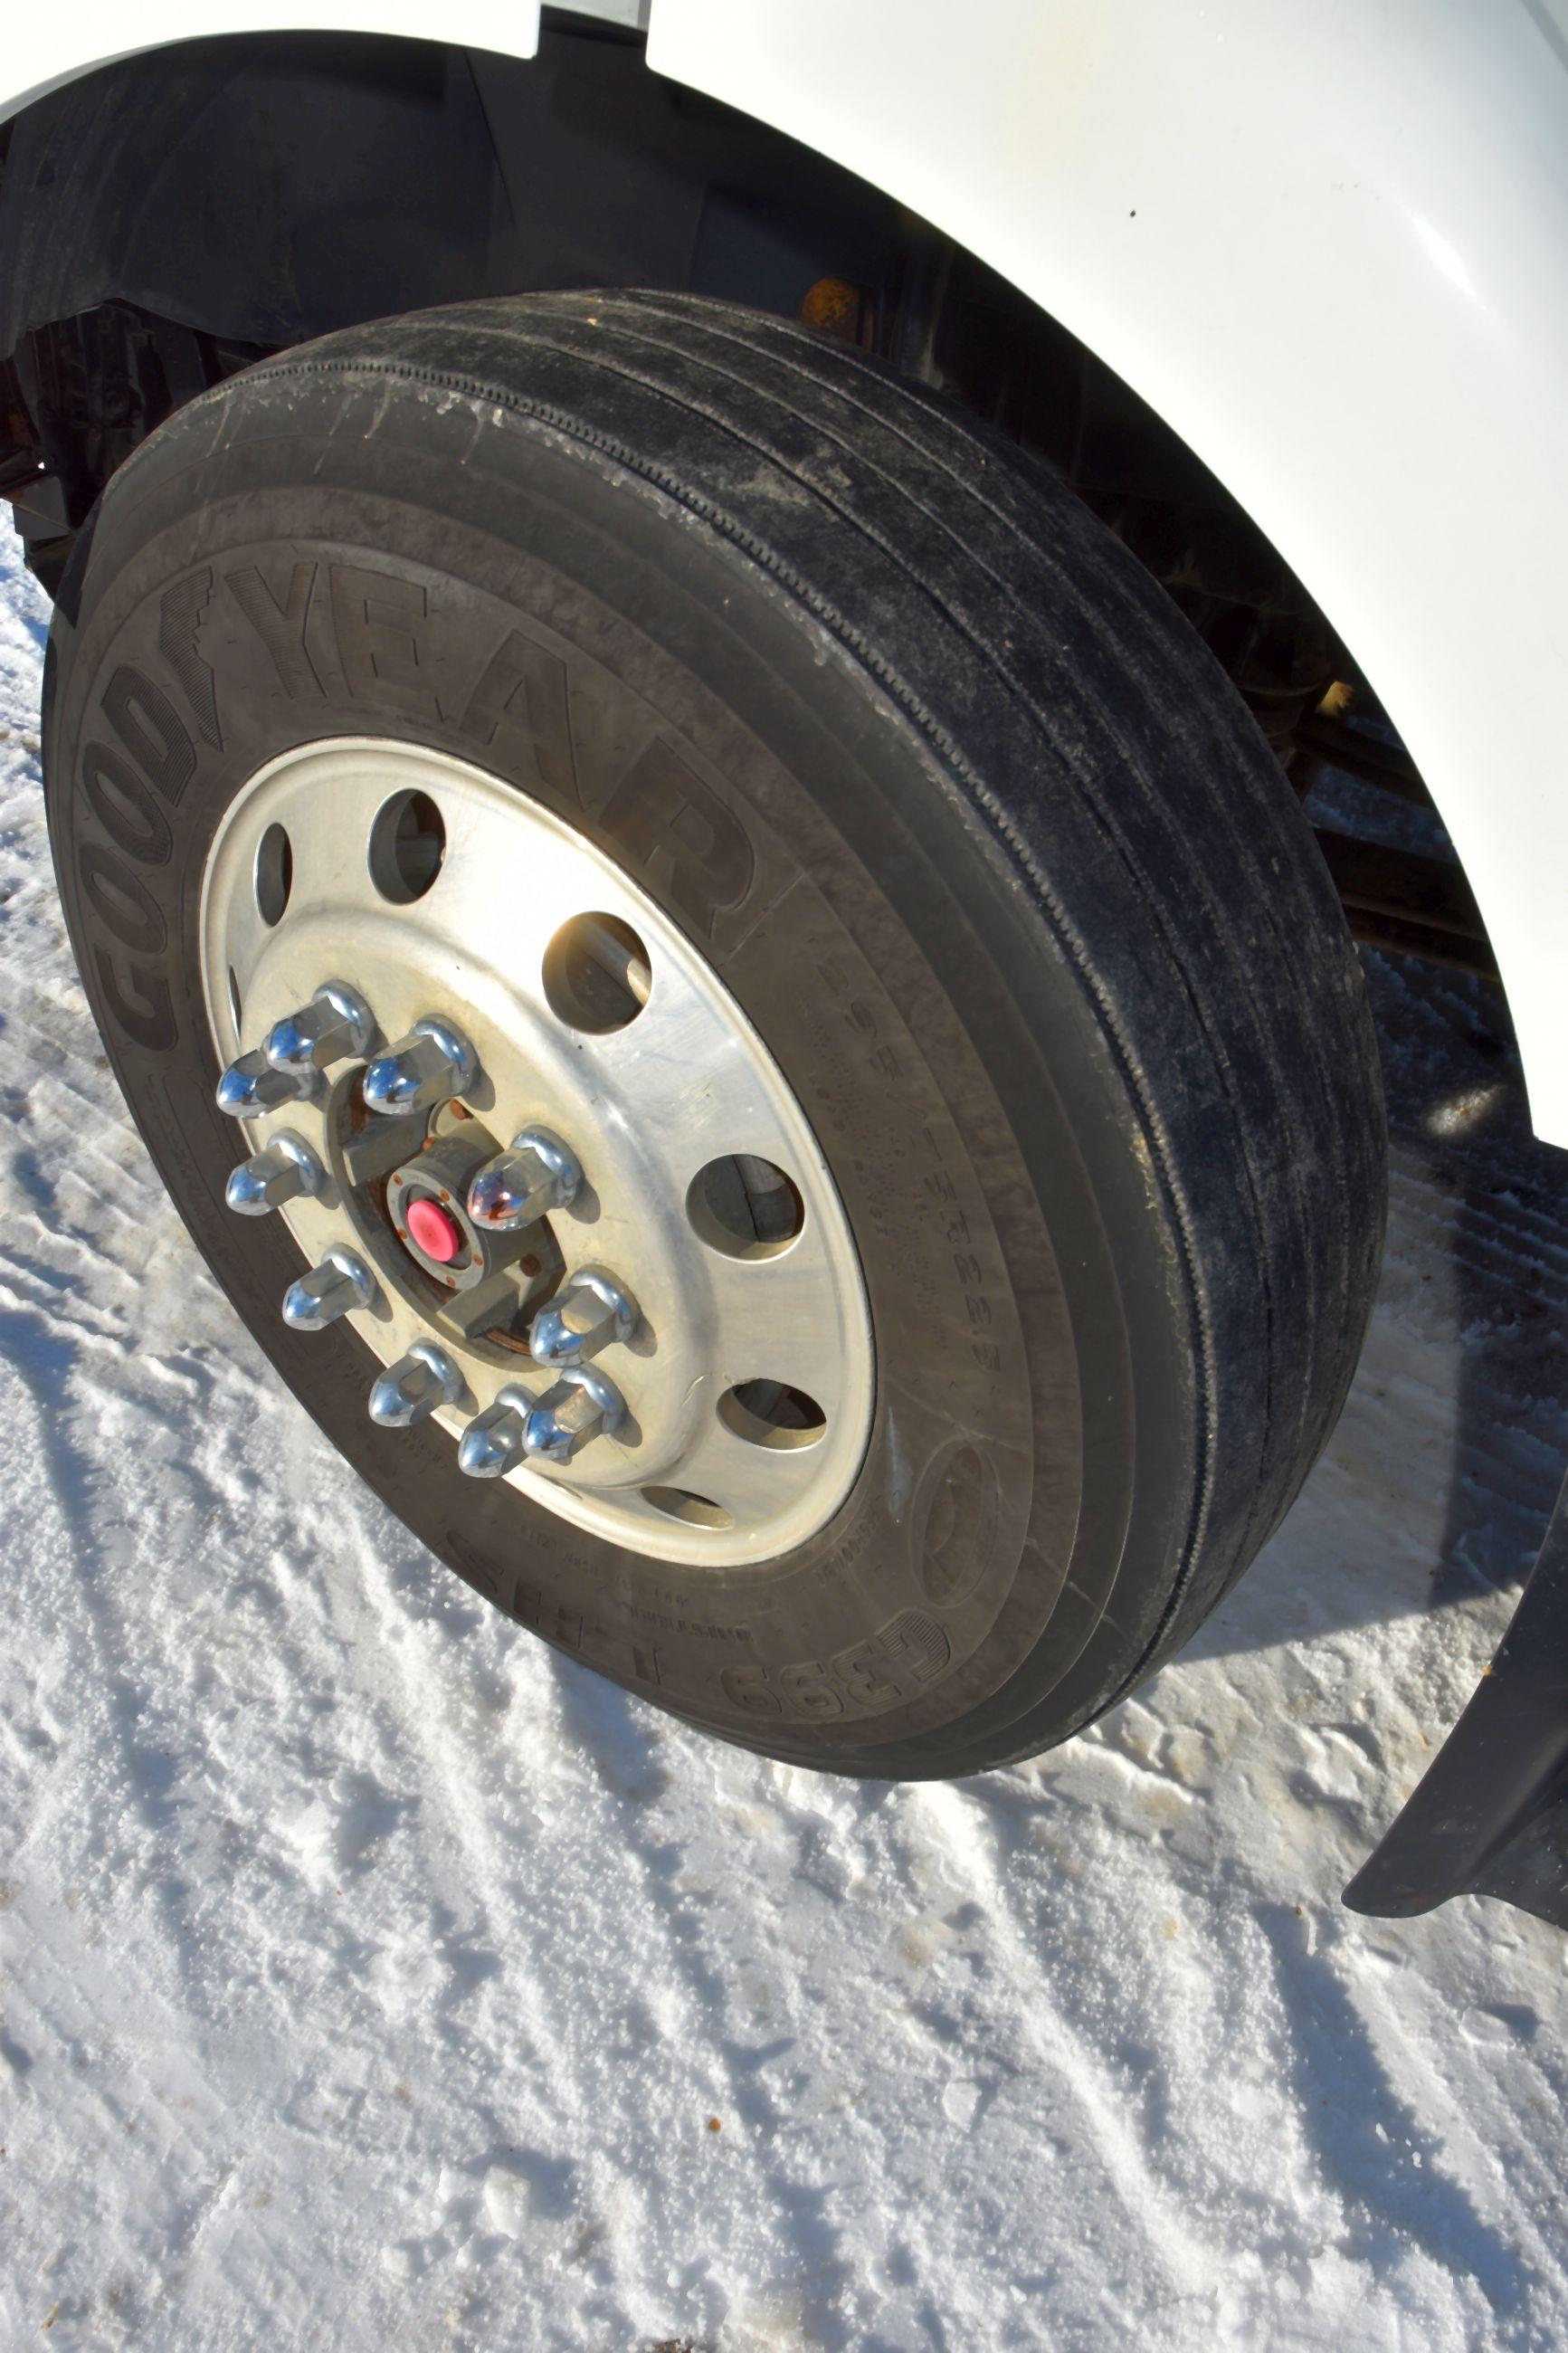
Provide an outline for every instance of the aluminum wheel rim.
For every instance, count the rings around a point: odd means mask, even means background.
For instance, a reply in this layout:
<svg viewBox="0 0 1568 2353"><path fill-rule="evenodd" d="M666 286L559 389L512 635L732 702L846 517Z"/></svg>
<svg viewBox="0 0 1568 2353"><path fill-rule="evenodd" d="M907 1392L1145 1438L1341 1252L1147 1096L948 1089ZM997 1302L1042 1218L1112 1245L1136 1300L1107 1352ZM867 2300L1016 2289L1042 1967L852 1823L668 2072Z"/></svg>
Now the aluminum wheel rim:
<svg viewBox="0 0 1568 2353"><path fill-rule="evenodd" d="M842 1202L804 1111L761 1038L711 967L657 904L597 848L518 790L446 754L382 740L331 739L286 752L250 779L225 817L204 873L200 924L203 991L218 1060L231 1065L329 982L350 984L374 1016L374 1052L430 1016L455 1025L473 1042L479 1071L460 1105L501 1143L534 1122L564 1137L584 1164L584 1194L547 1219L564 1280L580 1268L609 1269L637 1300L637 1331L595 1354L590 1367L625 1398L626 1426L595 1436L566 1465L531 1460L504 1473L510 1483L578 1527L651 1557L716 1567L777 1558L815 1535L842 1505L865 1456L875 1390L871 1332L858 1257ZM320 1190L279 1209L309 1269L347 1246L374 1260L377 1295L345 1319L387 1366L434 1335L424 1267L404 1268L395 1241L380 1246L374 1202L349 1184L338 1144L364 1059L351 1055L329 1062L310 1099L284 1102L236 1128L254 1152L282 1133L301 1138L327 1171ZM626 925L647 958L647 1002L619 1028L586 1029L552 943L618 936ZM454 1441L507 1390L544 1393L550 1377L508 1342L463 1344L439 1334L462 1378L461 1393L429 1416ZM389 812L417 794L438 813L446 841L437 873L416 898L387 897ZM789 1177L796 1231L763 1243L727 1224L736 1155ZM454 1112L431 1122L434 1134L463 1133Z"/></svg>

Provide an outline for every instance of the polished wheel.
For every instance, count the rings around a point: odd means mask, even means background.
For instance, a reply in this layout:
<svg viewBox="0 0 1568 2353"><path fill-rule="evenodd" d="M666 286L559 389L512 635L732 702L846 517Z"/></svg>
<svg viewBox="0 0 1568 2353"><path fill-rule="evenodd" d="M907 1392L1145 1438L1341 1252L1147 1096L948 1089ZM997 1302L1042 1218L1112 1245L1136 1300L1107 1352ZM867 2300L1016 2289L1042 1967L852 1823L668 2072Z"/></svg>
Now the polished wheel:
<svg viewBox="0 0 1568 2353"><path fill-rule="evenodd" d="M303 1268L283 1311L298 1329L345 1317L395 1377L373 1385L374 1418L392 1427L433 1416L474 1476L515 1478L565 1519L653 1557L717 1565L769 1560L808 1539L839 1507L864 1457L875 1392L870 1325L854 1238L816 1139L771 1054L710 965L651 900L584 838L494 779L451 757L392 742L331 740L293 749L257 775L234 800L207 862L200 917L206 1012L223 1064L218 1103L242 1123L250 1148L230 1201L247 1214L276 1208L298 1244ZM389 892L378 848L414 806L444 843L438 869L417 895ZM279 910L263 889L280 839L288 843L291 887ZM457 1379L438 1380L419 1347L434 1347ZM346 1260L363 1267L371 1296L342 1272Z"/></svg>

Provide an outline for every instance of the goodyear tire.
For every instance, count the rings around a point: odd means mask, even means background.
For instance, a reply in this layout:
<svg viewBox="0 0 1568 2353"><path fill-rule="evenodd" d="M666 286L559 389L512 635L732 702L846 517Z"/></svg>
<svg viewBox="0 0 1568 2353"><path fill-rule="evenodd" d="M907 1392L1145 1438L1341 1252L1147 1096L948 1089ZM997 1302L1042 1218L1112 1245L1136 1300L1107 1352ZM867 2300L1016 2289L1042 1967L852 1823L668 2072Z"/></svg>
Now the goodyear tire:
<svg viewBox="0 0 1568 2353"><path fill-rule="evenodd" d="M260 366L182 410L115 477L63 580L51 645L45 756L52 831L68 923L98 1021L136 1120L199 1248L289 1386L363 1477L455 1571L542 1637L694 1724L784 1758L858 1775L973 1772L1059 1741L1131 1689L1189 1634L1268 1536L1325 1440L1358 1357L1382 1239L1383 1127L1375 1051L1353 950L1291 792L1230 688L1159 590L1070 495L916 386L795 327L692 298L615 294L483 302L354 329ZM248 778L294 744L366 735L453 754L545 807L615 861L700 951L759 1032L815 1131L858 1249L876 1356L870 1436L847 1495L809 1542L745 1566L672 1565L569 1527L515 1481L465 1480L442 1430L383 1430L365 1416L374 1356L348 1324L304 1335L279 1323L277 1301L300 1262L279 1220L236 1220L223 1206L238 1137L213 1106L218 1064L197 965L200 884L215 834Z"/></svg>

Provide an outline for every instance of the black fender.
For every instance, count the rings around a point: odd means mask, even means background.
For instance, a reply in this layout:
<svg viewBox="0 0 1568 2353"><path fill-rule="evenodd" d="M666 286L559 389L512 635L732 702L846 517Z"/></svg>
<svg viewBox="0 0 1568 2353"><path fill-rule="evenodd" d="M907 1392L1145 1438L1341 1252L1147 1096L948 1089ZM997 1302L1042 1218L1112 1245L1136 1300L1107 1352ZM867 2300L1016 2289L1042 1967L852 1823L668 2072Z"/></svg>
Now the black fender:
<svg viewBox="0 0 1568 2353"><path fill-rule="evenodd" d="M1415 1790L1343 1894L1349 1907L1366 1914L1400 1918L1426 1912L1458 1894L1480 1894L1504 1900L1560 1927L1568 1927L1568 1482L1565 1477L1537 1558L1504 1640L1467 1707Z"/></svg>
<svg viewBox="0 0 1568 2353"><path fill-rule="evenodd" d="M15 120L0 186L0 362L15 353L26 334L116 301L221 340L274 349L370 319L463 300L553 287L692 288L795 317L814 281L831 271L875 287L910 243L895 201L786 137L646 69L641 38L595 20L548 16L531 62L402 36L310 32L211 36L121 58L38 100Z"/></svg>

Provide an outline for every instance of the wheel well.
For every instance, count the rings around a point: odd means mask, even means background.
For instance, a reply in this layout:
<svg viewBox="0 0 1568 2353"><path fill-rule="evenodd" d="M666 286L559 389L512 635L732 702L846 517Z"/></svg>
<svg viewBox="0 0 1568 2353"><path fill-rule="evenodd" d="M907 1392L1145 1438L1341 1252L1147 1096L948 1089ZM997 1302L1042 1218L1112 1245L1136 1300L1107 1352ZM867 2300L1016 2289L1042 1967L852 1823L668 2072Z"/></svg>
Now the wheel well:
<svg viewBox="0 0 1568 2353"><path fill-rule="evenodd" d="M33 567L51 588L99 491L136 444L185 400L267 353L365 319L489 294L595 285L719 294L847 336L944 391L1058 472L1128 542L1188 614L1302 786L1338 748L1353 763L1359 748L1335 715L1352 688L1363 712L1372 700L1328 620L1239 504L1163 421L1104 364L1003 278L865 181L748 116L648 71L638 35L548 10L532 62L409 38L318 34L216 37L118 61L38 101L0 133L0 488L13 501ZM1452 921L1479 937L1464 907Z"/></svg>

